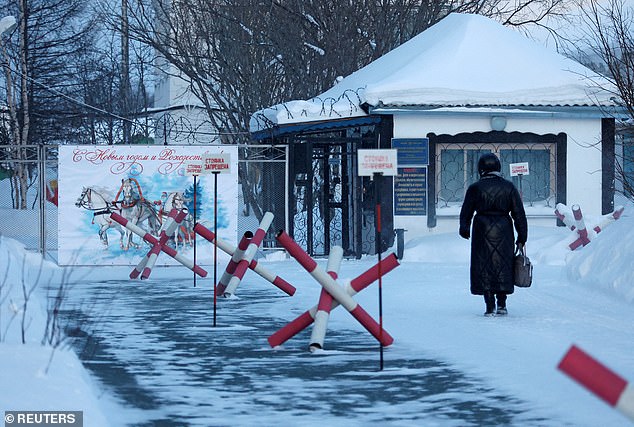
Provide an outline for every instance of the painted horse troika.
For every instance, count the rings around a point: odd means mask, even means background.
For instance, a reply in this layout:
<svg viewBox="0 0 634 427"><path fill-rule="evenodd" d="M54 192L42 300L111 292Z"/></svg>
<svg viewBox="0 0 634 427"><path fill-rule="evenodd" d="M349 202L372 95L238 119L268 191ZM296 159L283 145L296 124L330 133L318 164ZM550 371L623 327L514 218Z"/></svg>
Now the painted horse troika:
<svg viewBox="0 0 634 427"><path fill-rule="evenodd" d="M75 204L76 206L93 212L93 216L92 223L99 227L98 233L100 239L107 250L109 244L107 231L112 228L120 233L120 245L122 249L124 245L124 229L117 223L110 218L111 213L117 209L108 200L101 192L97 191L92 187L83 187L82 191Z"/></svg>
<svg viewBox="0 0 634 427"><path fill-rule="evenodd" d="M153 235L157 235L160 228L160 219L152 203L143 197L141 186L135 178L122 179L120 188L112 204L120 211L120 215L133 224L142 228ZM122 248L127 251L131 245L133 248L139 248L141 244L134 241L134 234L125 228L125 233L124 242Z"/></svg>

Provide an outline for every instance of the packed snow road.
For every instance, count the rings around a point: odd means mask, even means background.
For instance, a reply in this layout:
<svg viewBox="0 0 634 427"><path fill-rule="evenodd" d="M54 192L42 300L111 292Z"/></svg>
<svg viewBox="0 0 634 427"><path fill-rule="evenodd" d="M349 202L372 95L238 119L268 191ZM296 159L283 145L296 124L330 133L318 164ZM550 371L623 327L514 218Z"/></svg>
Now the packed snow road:
<svg viewBox="0 0 634 427"><path fill-rule="evenodd" d="M175 269L169 269L163 279L158 271L147 281L127 281L124 269L115 269L122 280L86 280L74 285L64 315L68 322L73 345L86 365L101 382L105 391L121 401L126 409L115 416L114 425L126 424L142 426L167 425L224 426L257 425L313 425L317 422L327 425L358 426L377 425L414 426L547 425L541 414L531 412L531 406L460 370L398 345L398 340L384 351L384 371L379 371L379 344L363 329L350 321L351 317L341 308L333 312L324 350L313 353L308 352L309 328L274 350L268 346L267 337L317 302L318 286L307 273L295 267L282 275L298 287L311 288L312 295L289 297L251 273L238 288L237 298L217 300L216 328L213 324L212 280L200 280L194 289L191 278L173 278ZM348 262L350 271L361 272L354 262ZM452 266L446 274L458 274ZM419 328L423 325L413 324L407 327Z"/></svg>

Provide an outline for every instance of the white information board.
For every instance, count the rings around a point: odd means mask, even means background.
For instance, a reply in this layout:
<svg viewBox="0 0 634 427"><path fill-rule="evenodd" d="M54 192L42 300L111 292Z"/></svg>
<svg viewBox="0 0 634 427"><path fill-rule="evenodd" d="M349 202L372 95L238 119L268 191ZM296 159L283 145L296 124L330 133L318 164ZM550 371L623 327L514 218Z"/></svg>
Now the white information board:
<svg viewBox="0 0 634 427"><path fill-rule="evenodd" d="M529 175L529 163L527 162L523 162L521 163L512 163L509 165L510 169L510 176L527 175Z"/></svg>
<svg viewBox="0 0 634 427"><path fill-rule="evenodd" d="M358 149L358 176L372 176L376 173L388 176L397 176L397 149Z"/></svg>
<svg viewBox="0 0 634 427"><path fill-rule="evenodd" d="M203 155L202 164L203 173L213 173L215 172L223 174L227 173L231 173L231 158L230 153L207 153Z"/></svg>

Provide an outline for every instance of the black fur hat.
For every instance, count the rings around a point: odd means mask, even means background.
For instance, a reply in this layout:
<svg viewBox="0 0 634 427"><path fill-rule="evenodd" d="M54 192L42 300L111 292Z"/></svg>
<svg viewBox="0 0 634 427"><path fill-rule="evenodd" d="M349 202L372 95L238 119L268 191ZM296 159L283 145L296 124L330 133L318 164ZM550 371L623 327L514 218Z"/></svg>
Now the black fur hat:
<svg viewBox="0 0 634 427"><path fill-rule="evenodd" d="M500 161L496 155L492 153L484 153L480 158L478 162L478 170L480 177L490 172L501 172L501 165Z"/></svg>

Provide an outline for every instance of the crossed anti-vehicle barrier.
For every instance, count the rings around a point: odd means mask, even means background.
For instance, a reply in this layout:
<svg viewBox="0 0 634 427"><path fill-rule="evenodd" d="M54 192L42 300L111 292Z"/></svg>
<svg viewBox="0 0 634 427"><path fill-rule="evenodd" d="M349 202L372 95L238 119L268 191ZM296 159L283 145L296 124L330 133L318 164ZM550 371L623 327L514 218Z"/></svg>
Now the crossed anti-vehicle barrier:
<svg viewBox="0 0 634 427"><path fill-rule="evenodd" d="M345 288L336 281L343 256L343 249L336 246L332 248L329 257L327 271L322 268L284 231L280 231L275 238L299 264L313 276L322 287L318 304L269 337L268 341L272 347L279 346L292 337L314 323L309 346L311 350L323 348L330 311L341 305L369 332L385 347L393 343L393 337L378 324L352 297L373 282L399 265L397 258L392 254L373 267L354 279ZM273 213L267 212L263 217L255 233L246 232L236 248L220 239L211 231L198 222L194 227L195 232L232 257L216 287L216 295L230 296L234 294L246 271L250 269L289 295L294 295L296 288L279 276L272 273L257 263L254 257L273 220ZM164 252L203 278L207 276L206 271L167 245L169 237L188 213L183 210L172 209L157 238L118 214L112 213L111 218L142 238L152 246L150 250L130 274L130 278L148 279L160 253Z"/></svg>

